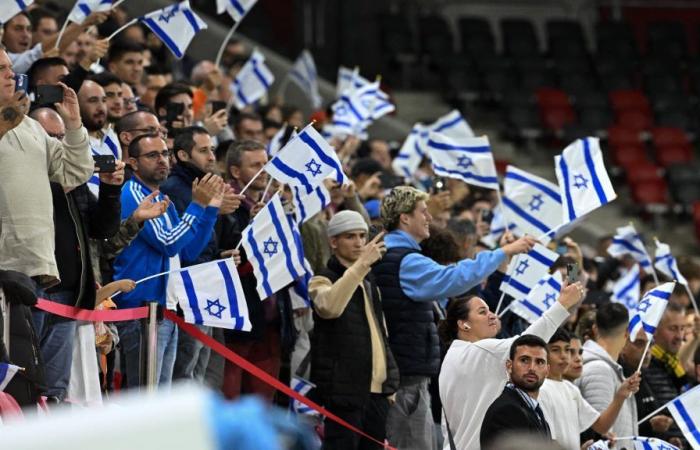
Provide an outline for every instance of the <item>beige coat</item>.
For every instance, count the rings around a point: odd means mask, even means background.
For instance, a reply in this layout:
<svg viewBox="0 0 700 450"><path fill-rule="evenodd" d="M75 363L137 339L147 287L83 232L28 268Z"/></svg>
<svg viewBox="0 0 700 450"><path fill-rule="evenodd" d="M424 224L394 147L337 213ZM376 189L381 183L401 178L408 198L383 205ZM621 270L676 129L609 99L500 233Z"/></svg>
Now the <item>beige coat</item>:
<svg viewBox="0 0 700 450"><path fill-rule="evenodd" d="M0 269L18 271L30 276L41 276L45 285L55 284L59 276L54 254L54 230L52 197L49 181L59 183L65 187L76 187L88 181L95 168L90 152L87 130L82 127L77 130L67 130L64 142L49 137L37 121L25 116L20 124L0 138Z"/></svg>

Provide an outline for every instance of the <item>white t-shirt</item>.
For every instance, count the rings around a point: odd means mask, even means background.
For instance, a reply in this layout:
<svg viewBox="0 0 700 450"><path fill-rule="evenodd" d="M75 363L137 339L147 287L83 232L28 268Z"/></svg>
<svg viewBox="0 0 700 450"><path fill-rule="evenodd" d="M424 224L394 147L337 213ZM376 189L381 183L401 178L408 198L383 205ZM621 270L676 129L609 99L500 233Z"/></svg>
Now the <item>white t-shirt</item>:
<svg viewBox="0 0 700 450"><path fill-rule="evenodd" d="M580 450L580 433L589 428L598 418L600 414L583 398L578 388L569 381L558 381L546 379L539 391L538 399L552 434L552 438L567 450Z"/></svg>

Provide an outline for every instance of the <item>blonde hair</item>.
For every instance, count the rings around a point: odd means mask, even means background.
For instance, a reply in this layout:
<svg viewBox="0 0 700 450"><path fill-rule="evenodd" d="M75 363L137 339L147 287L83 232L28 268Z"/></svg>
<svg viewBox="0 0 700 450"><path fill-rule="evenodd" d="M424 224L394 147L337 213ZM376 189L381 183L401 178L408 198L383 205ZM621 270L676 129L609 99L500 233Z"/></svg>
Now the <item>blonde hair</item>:
<svg viewBox="0 0 700 450"><path fill-rule="evenodd" d="M429 198L428 194L410 186L399 186L392 189L388 195L384 197L381 203L381 216L383 224L385 230L392 231L398 227L401 214L408 214L414 212L416 205L419 201L425 201Z"/></svg>

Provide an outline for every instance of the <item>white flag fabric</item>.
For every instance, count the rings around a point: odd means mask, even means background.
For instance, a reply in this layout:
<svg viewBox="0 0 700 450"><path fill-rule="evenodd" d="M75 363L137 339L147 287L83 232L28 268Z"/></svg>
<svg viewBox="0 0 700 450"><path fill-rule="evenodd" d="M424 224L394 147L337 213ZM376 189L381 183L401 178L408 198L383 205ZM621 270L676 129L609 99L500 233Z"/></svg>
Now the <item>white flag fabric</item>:
<svg viewBox="0 0 700 450"><path fill-rule="evenodd" d="M85 19L94 12L101 12L110 10L114 0L78 0L69 14L68 19L69 20L78 24L82 24Z"/></svg>
<svg viewBox="0 0 700 450"><path fill-rule="evenodd" d="M277 155L266 164L265 169L270 175L282 183L300 187L307 194L312 193L316 186L320 185L326 177L332 176L337 183L342 185L346 183L346 177L342 170L342 166L333 147L309 124L297 136L281 149Z"/></svg>
<svg viewBox="0 0 700 450"><path fill-rule="evenodd" d="M296 219L299 226L316 215L330 205L330 194L323 183L315 187L313 191L309 194L306 193L305 189L298 186L292 186L293 201Z"/></svg>
<svg viewBox="0 0 700 450"><path fill-rule="evenodd" d="M635 450L680 450L676 446L669 444L669 443L657 438L641 437L634 437L632 440Z"/></svg>
<svg viewBox="0 0 700 450"><path fill-rule="evenodd" d="M199 17L194 12L191 8L188 0L181 2L147 14L141 17L140 21L146 25L164 44L173 54L176 58L181 59L184 55L191 41L200 30L207 29L207 24Z"/></svg>
<svg viewBox="0 0 700 450"><path fill-rule="evenodd" d="M387 94L382 91L379 86L379 81L364 84L355 89L350 89L344 92L332 106L333 112L333 129L336 135L362 135L372 122L391 112L395 109L394 105L390 102Z"/></svg>
<svg viewBox="0 0 700 450"><path fill-rule="evenodd" d="M104 134L102 138L97 138L89 137L89 143L91 150L92 156L101 155L113 155L117 161L122 159L122 152L119 141L115 131L111 127L103 130ZM99 185L100 183L98 174L93 174L88 181L88 187L90 191L95 197L99 198Z"/></svg>
<svg viewBox="0 0 700 450"><path fill-rule="evenodd" d="M561 155L555 156L555 166L559 187L560 194L563 202L563 223L571 222L598 208L612 201L617 197L606 170L599 144L599 139L590 137L577 140L564 149Z"/></svg>
<svg viewBox="0 0 700 450"><path fill-rule="evenodd" d="M275 194L242 232L242 245L253 268L257 283L257 290L261 299L267 298L304 274L306 270L299 260L300 249L296 245L295 238L285 215L279 194Z"/></svg>
<svg viewBox="0 0 700 450"><path fill-rule="evenodd" d="M624 305L631 311L635 310L639 302L641 289L640 268L638 264L635 264L631 269L614 284L611 300Z"/></svg>
<svg viewBox="0 0 700 450"><path fill-rule="evenodd" d="M0 363L0 392L4 391L4 390L15 375L20 369L18 366L6 363Z"/></svg>
<svg viewBox="0 0 700 450"><path fill-rule="evenodd" d="M495 247L506 230L505 219L503 216L501 207L497 205L492 211L493 212L493 216L488 234L481 238L481 242L494 249ZM512 222L508 224L508 230L517 235L522 235L516 225Z"/></svg>
<svg viewBox="0 0 700 450"><path fill-rule="evenodd" d="M545 179L509 165L504 178L504 193L502 199L508 215L508 219L516 224L519 233L532 235L539 238L545 244L549 242L562 221L562 202L558 186Z"/></svg>
<svg viewBox="0 0 700 450"><path fill-rule="evenodd" d="M35 2L32 0L0 0L0 24L6 23L16 15L23 11L27 10L27 8Z"/></svg>
<svg viewBox="0 0 700 450"><path fill-rule="evenodd" d="M425 155L425 151L421 143L421 134L427 129L423 124L417 123L413 127L410 133L406 138L402 146L397 155L392 162L392 168L397 175L413 179L415 173L418 169Z"/></svg>
<svg viewBox="0 0 700 450"><path fill-rule="evenodd" d="M596 441L587 448L587 450L610 450L607 440L600 440Z"/></svg>
<svg viewBox="0 0 700 450"><path fill-rule="evenodd" d="M646 269L650 269L652 264L651 259L642 240L632 224L622 227L618 227L611 243L607 250L610 255L614 257L618 257L629 254L639 263L642 268Z"/></svg>
<svg viewBox="0 0 700 450"><path fill-rule="evenodd" d="M697 425L700 424L700 386L697 386L678 397L668 404L668 408L678 426L682 431L685 437L694 450L700 450L700 430Z"/></svg>
<svg viewBox="0 0 700 450"><path fill-rule="evenodd" d="M670 246L655 239L656 249L654 259L654 267L668 277L682 284L687 285L689 284L678 268L677 262L670 250Z"/></svg>
<svg viewBox="0 0 700 450"><path fill-rule="evenodd" d="M281 128L273 137L267 145L267 152L269 157L275 156L281 149L285 144L293 139L297 136L296 130L288 124ZM288 140L287 138L285 142L285 135L289 134Z"/></svg>
<svg viewBox="0 0 700 450"><path fill-rule="evenodd" d="M557 253L549 250L544 245L537 243L529 253L519 255L510 262L505 276L500 287L500 290L511 296L516 300L524 299L538 283L541 280L548 274L549 269L559 257Z"/></svg>
<svg viewBox="0 0 700 450"><path fill-rule="evenodd" d="M435 132L430 132L427 144L434 171L437 175L459 179L469 184L491 189L499 190L499 186L495 164L487 136L477 137L464 137L457 140Z"/></svg>
<svg viewBox="0 0 700 450"><path fill-rule="evenodd" d="M292 376L290 383L291 389L305 397L316 385L301 377L297 376ZM293 399L290 405L290 412L297 414L318 415L319 413L313 409L295 399Z"/></svg>
<svg viewBox="0 0 700 450"><path fill-rule="evenodd" d="M249 105L254 103L265 95L274 81L274 76L266 64L264 55L255 49L248 60L240 70L231 84L231 88L235 104L238 109L242 109Z"/></svg>
<svg viewBox="0 0 700 450"><path fill-rule="evenodd" d="M238 272L232 259L227 259L192 266L170 276L168 282L178 301L186 322L201 325L245 331L250 331L252 327L249 316L246 302Z"/></svg>
<svg viewBox="0 0 700 450"><path fill-rule="evenodd" d="M344 93L355 89L370 83L369 81L360 75L358 69L351 69L339 65L336 89L336 98L340 97Z"/></svg>
<svg viewBox="0 0 700 450"><path fill-rule="evenodd" d="M303 50L293 65L290 73L290 77L309 97L314 109L320 108L322 104L322 98L319 92L317 71L313 57L308 50Z"/></svg>
<svg viewBox="0 0 700 450"><path fill-rule="evenodd" d="M437 119L435 122L430 125L431 131L453 138L472 137L474 136L474 132L468 123L459 111L455 109Z"/></svg>
<svg viewBox="0 0 700 450"><path fill-rule="evenodd" d="M513 302L510 306L511 311L531 323L535 322L539 318L556 302L560 294L562 285L562 277L561 272L557 271L553 274L546 274L529 293L526 298Z"/></svg>
<svg viewBox="0 0 700 450"><path fill-rule="evenodd" d="M235 22L240 22L246 14L250 11L257 1L258 0L216 0L217 6L217 13L220 14L227 12L232 17Z"/></svg>
<svg viewBox="0 0 700 450"><path fill-rule="evenodd" d="M675 286L675 282L668 282L658 286L645 293L633 312L628 326L630 339L633 343L636 339L638 333L641 329L645 331L649 340L651 340L658 324L662 317Z"/></svg>

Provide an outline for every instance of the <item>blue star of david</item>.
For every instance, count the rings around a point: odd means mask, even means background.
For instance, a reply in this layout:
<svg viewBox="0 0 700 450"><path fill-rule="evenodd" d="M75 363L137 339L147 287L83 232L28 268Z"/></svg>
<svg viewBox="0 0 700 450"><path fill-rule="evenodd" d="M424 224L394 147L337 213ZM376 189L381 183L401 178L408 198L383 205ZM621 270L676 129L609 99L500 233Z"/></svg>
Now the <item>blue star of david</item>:
<svg viewBox="0 0 700 450"><path fill-rule="evenodd" d="M544 202L542 199L542 194L536 194L534 195L533 195L531 200L528 205L531 211L540 211L540 207L542 206Z"/></svg>
<svg viewBox="0 0 700 450"><path fill-rule="evenodd" d="M222 312L227 309L226 307L221 304L218 298L214 300L207 299L207 305L204 309L212 316L221 319L222 317Z"/></svg>
<svg viewBox="0 0 700 450"><path fill-rule="evenodd" d="M574 181L573 186L579 189L587 189L587 185L588 181L583 175L579 174L575 174L574 177Z"/></svg>
<svg viewBox="0 0 700 450"><path fill-rule="evenodd" d="M646 313L647 311L652 305L651 301L648 299L644 299L637 305L637 309L639 313L640 312Z"/></svg>
<svg viewBox="0 0 700 450"><path fill-rule="evenodd" d="M471 158L467 156L460 156L458 159L457 165L462 168L467 169L473 166L474 165Z"/></svg>
<svg viewBox="0 0 700 450"><path fill-rule="evenodd" d="M674 447L665 445L666 444L660 443L659 443L657 447L658 450L674 450Z"/></svg>
<svg viewBox="0 0 700 450"><path fill-rule="evenodd" d="M308 172L310 172L312 176L316 176L320 174L321 172L321 165L315 161L316 160L312 158L305 166Z"/></svg>
<svg viewBox="0 0 700 450"><path fill-rule="evenodd" d="M549 294L546 294L544 299L543 302L547 308L551 307L551 306L556 300L556 294L552 293L547 293Z"/></svg>
<svg viewBox="0 0 700 450"><path fill-rule="evenodd" d="M529 266L529 264L527 260L523 260L521 261L520 261L516 270L517 275L521 275L526 271Z"/></svg>
<svg viewBox="0 0 700 450"><path fill-rule="evenodd" d="M342 116L347 114L348 113L347 109L345 105L341 105L337 107L336 107L334 111L334 115L337 116Z"/></svg>
<svg viewBox="0 0 700 450"><path fill-rule="evenodd" d="M168 23L171 18L175 16L179 9L179 4L175 4L170 10L165 12L158 17L158 20L165 23Z"/></svg>
<svg viewBox="0 0 700 450"><path fill-rule="evenodd" d="M271 237L267 240L263 242L264 246L263 253L271 257L276 254L278 250L277 251L278 242L274 240Z"/></svg>

